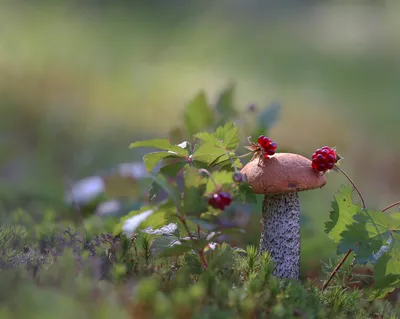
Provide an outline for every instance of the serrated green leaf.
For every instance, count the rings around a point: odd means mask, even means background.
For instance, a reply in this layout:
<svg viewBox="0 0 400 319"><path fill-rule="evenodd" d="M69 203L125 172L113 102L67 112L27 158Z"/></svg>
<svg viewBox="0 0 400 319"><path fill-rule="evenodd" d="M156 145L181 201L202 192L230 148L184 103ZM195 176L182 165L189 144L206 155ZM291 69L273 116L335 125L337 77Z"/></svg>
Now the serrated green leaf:
<svg viewBox="0 0 400 319"><path fill-rule="evenodd" d="M222 118L227 119L225 118L230 118L235 117L237 113L234 107L234 96L235 86L231 85L222 92L219 96L216 105L216 109Z"/></svg>
<svg viewBox="0 0 400 319"><path fill-rule="evenodd" d="M239 131L233 122L229 122L223 126L219 126L214 133L200 132L193 136L198 139L209 144L222 148L226 150L232 150L236 149L239 143Z"/></svg>
<svg viewBox="0 0 400 319"><path fill-rule="evenodd" d="M185 149L181 147L176 145L172 145L167 139L154 139L152 140L139 141L129 144L131 149L139 147L149 147L156 148L168 151L172 152L171 153L171 155L179 155L183 157L189 156L188 155L188 151Z"/></svg>
<svg viewBox="0 0 400 319"><path fill-rule="evenodd" d="M214 119L214 115L213 111L208 104L205 93L201 91L193 100L189 102L184 111L184 120L186 128L189 134L192 135L200 131L208 129L213 123Z"/></svg>
<svg viewBox="0 0 400 319"><path fill-rule="evenodd" d="M206 198L204 197L205 185L205 180L199 173L197 169L192 167L185 170L184 177L185 185L183 205L183 211L185 214L198 215L205 211L207 207Z"/></svg>
<svg viewBox="0 0 400 319"><path fill-rule="evenodd" d="M152 171L157 164L159 162L163 159L168 158L181 158L178 156L170 155L172 154L170 152L162 151L159 152L154 152L146 154L143 158L145 166L148 172Z"/></svg>
<svg viewBox="0 0 400 319"><path fill-rule="evenodd" d="M334 201L332 203L332 209L333 209L330 213L330 221L325 223L325 231L332 240L337 243L341 240L341 233L347 230L347 226L352 225L354 221L354 215L359 212L361 208L360 204L354 204L352 200L353 187L350 185L346 185L341 187L334 197Z"/></svg>
<svg viewBox="0 0 400 319"><path fill-rule="evenodd" d="M355 263L360 263L364 264L368 262L373 260L373 253L381 247L382 243L380 236L373 238L369 237L365 227L365 223L354 221L352 225L347 225L346 230L340 234L341 237L338 243L337 249L339 253L346 253L350 248L355 254Z"/></svg>
<svg viewBox="0 0 400 319"><path fill-rule="evenodd" d="M218 147L211 143L206 143L199 146L192 155L195 160L204 162L208 164L212 163L213 162L217 159L224 155L226 151L222 148Z"/></svg>
<svg viewBox="0 0 400 319"><path fill-rule="evenodd" d="M238 129L233 122L232 122L225 124L223 127L219 126L214 134L214 135L218 140L222 140L224 145L227 150L232 150L236 149L239 143L239 131Z"/></svg>
<svg viewBox="0 0 400 319"><path fill-rule="evenodd" d="M365 224L365 228L368 234L368 237L372 238L376 237L381 236L383 240L388 239L391 226L393 225L393 220L390 216L383 213L379 211L366 210L362 210L354 216L355 220L359 221L361 223Z"/></svg>
<svg viewBox="0 0 400 319"><path fill-rule="evenodd" d="M213 134L205 132L202 132L195 134L194 137L204 142L211 144L220 148L224 148L224 145L222 140L220 140Z"/></svg>

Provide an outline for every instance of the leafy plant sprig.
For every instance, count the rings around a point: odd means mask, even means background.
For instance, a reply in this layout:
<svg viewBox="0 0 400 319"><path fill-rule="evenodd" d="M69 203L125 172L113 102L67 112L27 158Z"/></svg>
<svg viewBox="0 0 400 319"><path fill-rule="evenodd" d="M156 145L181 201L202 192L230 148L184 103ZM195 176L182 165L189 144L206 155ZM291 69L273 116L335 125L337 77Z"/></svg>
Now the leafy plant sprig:
<svg viewBox="0 0 400 319"><path fill-rule="evenodd" d="M400 205L400 201L392 204L381 210L373 210L366 207L365 201L359 189L346 172L337 165L335 169L344 175L353 187L342 186L334 198L332 205L333 210L330 215L330 221L325 223L325 231L332 240L337 243L337 249L338 253L346 253L333 270L323 285L322 290L324 291L351 253L354 252L354 259L351 266L357 263L374 265L374 289L371 295L372 299L377 298L381 298L399 286L400 282L400 214L396 213L388 215L382 213L396 206ZM353 203L351 194L355 189L361 200L362 205Z"/></svg>

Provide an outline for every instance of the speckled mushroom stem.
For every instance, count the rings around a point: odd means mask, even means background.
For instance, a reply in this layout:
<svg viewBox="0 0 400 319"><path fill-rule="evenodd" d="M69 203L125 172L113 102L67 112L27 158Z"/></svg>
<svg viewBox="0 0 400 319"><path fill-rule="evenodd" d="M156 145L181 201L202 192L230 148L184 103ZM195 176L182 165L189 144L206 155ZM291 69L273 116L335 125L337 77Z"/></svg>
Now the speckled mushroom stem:
<svg viewBox="0 0 400 319"><path fill-rule="evenodd" d="M286 278L299 279L300 265L300 209L298 193L288 193L284 194L266 194L264 200L262 210L262 218L261 222L262 226L260 245L260 252L268 251L275 263L274 275L281 278Z"/></svg>

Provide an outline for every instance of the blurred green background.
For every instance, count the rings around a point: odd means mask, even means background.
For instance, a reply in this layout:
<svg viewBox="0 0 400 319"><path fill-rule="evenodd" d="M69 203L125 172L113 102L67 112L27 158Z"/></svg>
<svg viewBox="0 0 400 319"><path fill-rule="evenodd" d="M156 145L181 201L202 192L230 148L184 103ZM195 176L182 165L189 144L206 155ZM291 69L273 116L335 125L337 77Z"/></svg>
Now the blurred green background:
<svg viewBox="0 0 400 319"><path fill-rule="evenodd" d="M4 1L0 1L0 178L1 196L13 204L2 204L9 211L17 208L29 196L62 200L70 182L107 170L120 163L140 160L143 153L129 150L128 145L134 140L152 137L166 137L170 129L181 123L183 106L200 90L204 89L212 100L230 83L236 83L236 104L238 109L244 109L251 103L263 107L276 100L282 105L281 118L269 134L282 147L310 156L315 149L324 145L336 146L343 159L342 167L356 182L370 207L381 208L400 198L399 140L400 100L400 14L398 1L313 1L309 0L261 1L40 1ZM346 181L341 175L330 173L326 187L320 190L301 193L303 219L302 266L305 271L319 266L319 260L334 255L334 247L324 233L324 222L329 218L330 202L336 189ZM259 233L259 222L254 221L254 231Z"/></svg>

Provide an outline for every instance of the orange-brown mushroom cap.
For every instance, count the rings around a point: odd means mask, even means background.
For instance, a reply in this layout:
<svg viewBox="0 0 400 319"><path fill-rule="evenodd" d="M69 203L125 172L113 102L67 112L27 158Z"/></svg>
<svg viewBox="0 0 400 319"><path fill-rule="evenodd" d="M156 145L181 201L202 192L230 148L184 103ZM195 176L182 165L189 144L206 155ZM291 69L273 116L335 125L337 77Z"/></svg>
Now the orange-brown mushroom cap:
<svg viewBox="0 0 400 319"><path fill-rule="evenodd" d="M255 194L267 194L290 193L319 188L326 184L326 177L312 168L312 161L300 155L289 153L277 153L268 159L262 160L256 158L249 162L241 171L245 175L250 186Z"/></svg>

